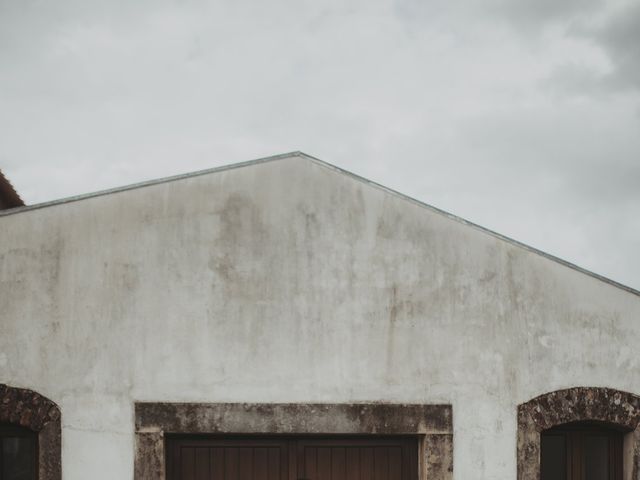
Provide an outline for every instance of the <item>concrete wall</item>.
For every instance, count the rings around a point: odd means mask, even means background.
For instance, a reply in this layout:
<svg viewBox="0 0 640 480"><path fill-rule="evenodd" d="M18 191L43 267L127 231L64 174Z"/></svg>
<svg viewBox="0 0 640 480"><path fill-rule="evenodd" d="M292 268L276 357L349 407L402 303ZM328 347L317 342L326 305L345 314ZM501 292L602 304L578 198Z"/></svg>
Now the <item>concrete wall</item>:
<svg viewBox="0 0 640 480"><path fill-rule="evenodd" d="M516 473L516 405L546 391L578 385L610 387L640 393L640 297L307 159L292 157L0 217L0 382L36 390L59 404L63 415L63 471L65 480L133 478L133 401L334 402L375 401L453 404L455 479L514 480Z"/></svg>

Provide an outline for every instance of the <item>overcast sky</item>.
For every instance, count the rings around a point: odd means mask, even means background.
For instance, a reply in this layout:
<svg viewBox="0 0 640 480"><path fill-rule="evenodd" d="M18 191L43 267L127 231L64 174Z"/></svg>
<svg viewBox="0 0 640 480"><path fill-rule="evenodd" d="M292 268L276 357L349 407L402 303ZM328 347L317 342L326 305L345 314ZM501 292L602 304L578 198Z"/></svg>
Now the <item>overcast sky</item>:
<svg viewBox="0 0 640 480"><path fill-rule="evenodd" d="M315 156L640 290L640 0L480 0L461 2L446 0L141 0L0 0L0 165L28 204L299 149Z"/></svg>

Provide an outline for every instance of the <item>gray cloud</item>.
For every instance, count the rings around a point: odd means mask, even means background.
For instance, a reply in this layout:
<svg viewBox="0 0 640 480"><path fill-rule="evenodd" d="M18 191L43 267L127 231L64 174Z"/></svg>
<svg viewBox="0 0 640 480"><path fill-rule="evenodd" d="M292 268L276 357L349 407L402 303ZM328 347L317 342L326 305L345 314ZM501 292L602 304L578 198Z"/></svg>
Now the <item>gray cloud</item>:
<svg viewBox="0 0 640 480"><path fill-rule="evenodd" d="M633 88L640 89L640 3L636 2L618 12L602 27L591 32L591 37L606 50L613 64L614 71L608 76L608 83L614 88Z"/></svg>
<svg viewBox="0 0 640 480"><path fill-rule="evenodd" d="M567 38L582 43L584 47L591 46L594 50L594 58L599 52L603 58L591 64L585 62L584 58L570 60L557 66L540 85L558 93L571 96L603 95L640 90L640 15L640 3L635 2L609 9L602 9L595 15L585 18L577 18L565 25L564 32Z"/></svg>
<svg viewBox="0 0 640 480"><path fill-rule="evenodd" d="M550 23L563 23L568 24L592 14L604 6L604 0L521 0L517 1L509 0L497 0L488 3L488 12L498 15L503 15L522 33L536 33Z"/></svg>

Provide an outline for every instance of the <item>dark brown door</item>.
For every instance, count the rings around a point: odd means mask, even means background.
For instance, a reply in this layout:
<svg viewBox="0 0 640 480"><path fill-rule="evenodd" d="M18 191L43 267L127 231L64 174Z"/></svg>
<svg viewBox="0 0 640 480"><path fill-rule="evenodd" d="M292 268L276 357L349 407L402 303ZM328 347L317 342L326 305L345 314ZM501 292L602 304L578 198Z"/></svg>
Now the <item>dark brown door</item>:
<svg viewBox="0 0 640 480"><path fill-rule="evenodd" d="M595 425L582 424L557 427L543 432L541 439L541 480L622 480L622 436L621 432Z"/></svg>
<svg viewBox="0 0 640 480"><path fill-rule="evenodd" d="M177 438L168 440L167 447L167 480L290 480L289 451L290 447L287 441L270 440L230 439Z"/></svg>
<svg viewBox="0 0 640 480"><path fill-rule="evenodd" d="M37 437L35 433L24 428L0 424L0 480L35 480L37 469Z"/></svg>
<svg viewBox="0 0 640 480"><path fill-rule="evenodd" d="M417 480L417 443L415 439L401 438L284 438L262 439L241 438L235 439L169 437L167 441L167 480L378 480Z"/></svg>
<svg viewBox="0 0 640 480"><path fill-rule="evenodd" d="M417 452L415 441L411 440L386 439L372 440L365 439L359 440L303 440L298 442L298 478L313 480L417 480Z"/></svg>

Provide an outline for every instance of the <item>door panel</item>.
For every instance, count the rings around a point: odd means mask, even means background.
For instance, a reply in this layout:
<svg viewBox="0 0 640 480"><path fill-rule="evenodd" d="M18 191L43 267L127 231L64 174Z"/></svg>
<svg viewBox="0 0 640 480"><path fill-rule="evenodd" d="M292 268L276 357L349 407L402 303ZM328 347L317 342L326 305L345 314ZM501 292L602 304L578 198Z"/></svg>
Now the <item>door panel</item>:
<svg viewBox="0 0 640 480"><path fill-rule="evenodd" d="M417 443L416 439L396 438L381 439L353 438L315 439L311 438L241 439L191 438L169 437L166 444L167 456L167 480L387 480L417 480Z"/></svg>
<svg viewBox="0 0 640 480"><path fill-rule="evenodd" d="M584 452L583 457L585 476L585 480L610 480L610 457L609 438L605 436L588 435L583 438L583 448Z"/></svg>
<svg viewBox="0 0 640 480"><path fill-rule="evenodd" d="M35 480L37 476L37 436L32 432L23 428L5 425L0 425L0 480Z"/></svg>
<svg viewBox="0 0 640 480"><path fill-rule="evenodd" d="M567 444L566 435L543 435L541 439L541 478L544 480L567 480L567 468L567 451L566 444Z"/></svg>
<svg viewBox="0 0 640 480"><path fill-rule="evenodd" d="M334 440L317 441L311 440L298 441L298 478L314 480L417 480L417 446L415 440L400 439L382 440L361 439L344 441Z"/></svg>
<svg viewBox="0 0 640 480"><path fill-rule="evenodd" d="M289 480L288 475L289 443L280 441L254 440L170 439L167 443L167 479L172 480Z"/></svg>
<svg viewBox="0 0 640 480"><path fill-rule="evenodd" d="M575 424L556 427L544 432L541 437L541 480L622 480L623 465L622 458L622 432L590 424Z"/></svg>

